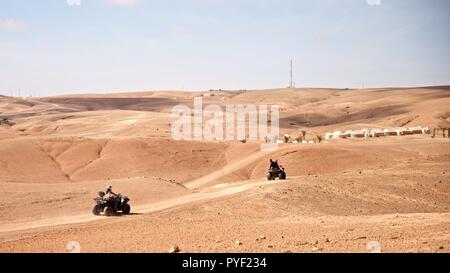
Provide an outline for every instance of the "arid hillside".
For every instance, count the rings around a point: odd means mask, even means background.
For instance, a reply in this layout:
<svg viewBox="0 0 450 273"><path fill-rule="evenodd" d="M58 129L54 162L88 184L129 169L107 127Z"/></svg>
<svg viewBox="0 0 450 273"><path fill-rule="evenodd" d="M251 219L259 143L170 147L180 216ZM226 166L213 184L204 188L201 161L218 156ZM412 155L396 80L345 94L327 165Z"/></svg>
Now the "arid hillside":
<svg viewBox="0 0 450 273"><path fill-rule="evenodd" d="M80 243L82 252L167 252L175 244L184 252L194 251L205 252L367 252L370 242L378 242L384 252L450 252L450 139L423 134L366 138L336 139L313 144L283 143L274 151L261 151L260 144L264 141L202 141L174 140L171 135L171 109L179 103L193 108L194 98L202 96L204 105L216 104L225 109L225 105L280 105L280 139L287 133L294 138L305 131L307 140L317 140L317 136L336 130L420 126L432 128L450 127L450 87L426 87L422 88L349 90L339 89L281 89L246 91L179 92L173 91L74 95L39 98L15 98L0 96L0 190L3 194L0 204L0 252L66 252L67 243L74 240ZM108 185L112 185L115 192L129 195L133 214L110 217L92 215L93 198ZM269 158L278 159L287 172L288 180L266 181Z"/></svg>

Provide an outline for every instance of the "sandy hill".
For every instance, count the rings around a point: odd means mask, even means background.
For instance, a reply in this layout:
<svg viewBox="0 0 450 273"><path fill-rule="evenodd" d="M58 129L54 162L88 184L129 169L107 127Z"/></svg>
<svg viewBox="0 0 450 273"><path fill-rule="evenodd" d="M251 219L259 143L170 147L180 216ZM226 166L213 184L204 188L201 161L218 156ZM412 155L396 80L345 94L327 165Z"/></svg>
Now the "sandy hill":
<svg viewBox="0 0 450 273"><path fill-rule="evenodd" d="M274 152L260 151L260 142L175 141L170 136L171 108L179 103L193 107L193 97L203 96L204 104L280 104L281 134L288 133L295 137L305 130L309 139L328 131L367 128L409 126L450 127L450 87L438 87L366 89L270 89L266 90L185 92L173 91L75 95L35 98L15 98L0 96L0 191L5 195L0 201L0 251L49 251L64 252L68 241L79 240L85 251L166 251L174 244L180 244L182 251L293 251L366 251L368 241L380 241L388 251L448 251L450 181L449 174L450 152L448 139L432 138L428 135L340 140L317 144L283 144ZM90 215L92 200L107 184L114 184L114 189L131 196L134 215L107 219ZM288 174L288 181L270 183L265 180L269 158L280 159ZM133 230L133 234L121 233L117 236L117 230ZM234 244L238 240L244 244Z"/></svg>
<svg viewBox="0 0 450 273"><path fill-rule="evenodd" d="M278 89L234 92L153 92L62 96L37 99L30 98L20 99L4 97L0 99L1 116L9 119L16 123L15 129L24 131L29 134L39 133L61 135L69 135L108 136L122 135L125 130L128 135L147 136L168 136L170 131L170 112L174 105L183 104L193 107L193 98L208 93L214 96L204 97L204 104L218 104L223 106L227 104L278 104L281 109L280 123L283 133L295 133L301 130L322 133L329 130L339 129L343 130L369 127L390 127L409 126L450 127L450 111L448 107L450 100L450 87L430 87L428 88L379 89L348 90L338 89ZM86 126L90 126L92 115L98 123L86 130Z"/></svg>

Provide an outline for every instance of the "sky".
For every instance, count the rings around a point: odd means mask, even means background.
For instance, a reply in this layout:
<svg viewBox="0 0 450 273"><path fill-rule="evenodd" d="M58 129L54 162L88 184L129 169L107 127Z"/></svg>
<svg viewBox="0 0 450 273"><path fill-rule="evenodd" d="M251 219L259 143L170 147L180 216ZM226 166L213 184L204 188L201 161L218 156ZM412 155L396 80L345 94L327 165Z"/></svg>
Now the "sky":
<svg viewBox="0 0 450 273"><path fill-rule="evenodd" d="M163 90L256 89L284 87L289 85L289 63L292 58L294 65L294 80L297 87L322 87L353 88L450 85L450 0L168 0L0 0L0 94L9 95L57 95L75 93Z"/></svg>

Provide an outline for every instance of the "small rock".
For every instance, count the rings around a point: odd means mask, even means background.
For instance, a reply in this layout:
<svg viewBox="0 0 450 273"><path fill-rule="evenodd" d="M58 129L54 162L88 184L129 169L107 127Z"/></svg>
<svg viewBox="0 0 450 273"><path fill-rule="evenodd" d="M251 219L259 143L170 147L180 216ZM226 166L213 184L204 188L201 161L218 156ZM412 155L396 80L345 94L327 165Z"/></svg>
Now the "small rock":
<svg viewBox="0 0 450 273"><path fill-rule="evenodd" d="M329 238L326 238L325 242L327 243L331 242Z"/></svg>
<svg viewBox="0 0 450 273"><path fill-rule="evenodd" d="M313 247L312 250L313 251L318 251L318 248L317 247Z"/></svg>
<svg viewBox="0 0 450 273"><path fill-rule="evenodd" d="M440 251L441 250L445 248L442 246L439 247Z"/></svg>
<svg viewBox="0 0 450 273"><path fill-rule="evenodd" d="M169 253L176 253L180 252L180 248L176 245L175 245L171 247L169 251Z"/></svg>
<svg viewBox="0 0 450 273"><path fill-rule="evenodd" d="M239 246L242 245L242 242L238 240L238 241L235 242L235 245Z"/></svg>
<svg viewBox="0 0 450 273"><path fill-rule="evenodd" d="M367 237L365 236L361 236L356 239L360 240L363 239L367 239Z"/></svg>
<svg viewBox="0 0 450 273"><path fill-rule="evenodd" d="M220 243L220 240L215 240L215 243Z"/></svg>
<svg viewBox="0 0 450 273"><path fill-rule="evenodd" d="M269 245L266 247L270 248L273 248L273 245Z"/></svg>
<svg viewBox="0 0 450 273"><path fill-rule="evenodd" d="M261 240L263 240L267 238L263 235L262 235L258 238Z"/></svg>

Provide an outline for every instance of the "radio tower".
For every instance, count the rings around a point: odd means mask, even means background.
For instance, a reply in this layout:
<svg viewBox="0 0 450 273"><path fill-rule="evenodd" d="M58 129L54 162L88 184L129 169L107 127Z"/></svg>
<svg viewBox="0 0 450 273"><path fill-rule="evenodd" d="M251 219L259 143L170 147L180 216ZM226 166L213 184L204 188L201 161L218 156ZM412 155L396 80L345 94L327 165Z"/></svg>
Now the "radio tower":
<svg viewBox="0 0 450 273"><path fill-rule="evenodd" d="M291 88L295 87L293 85L293 62L291 58L290 63L290 88Z"/></svg>

